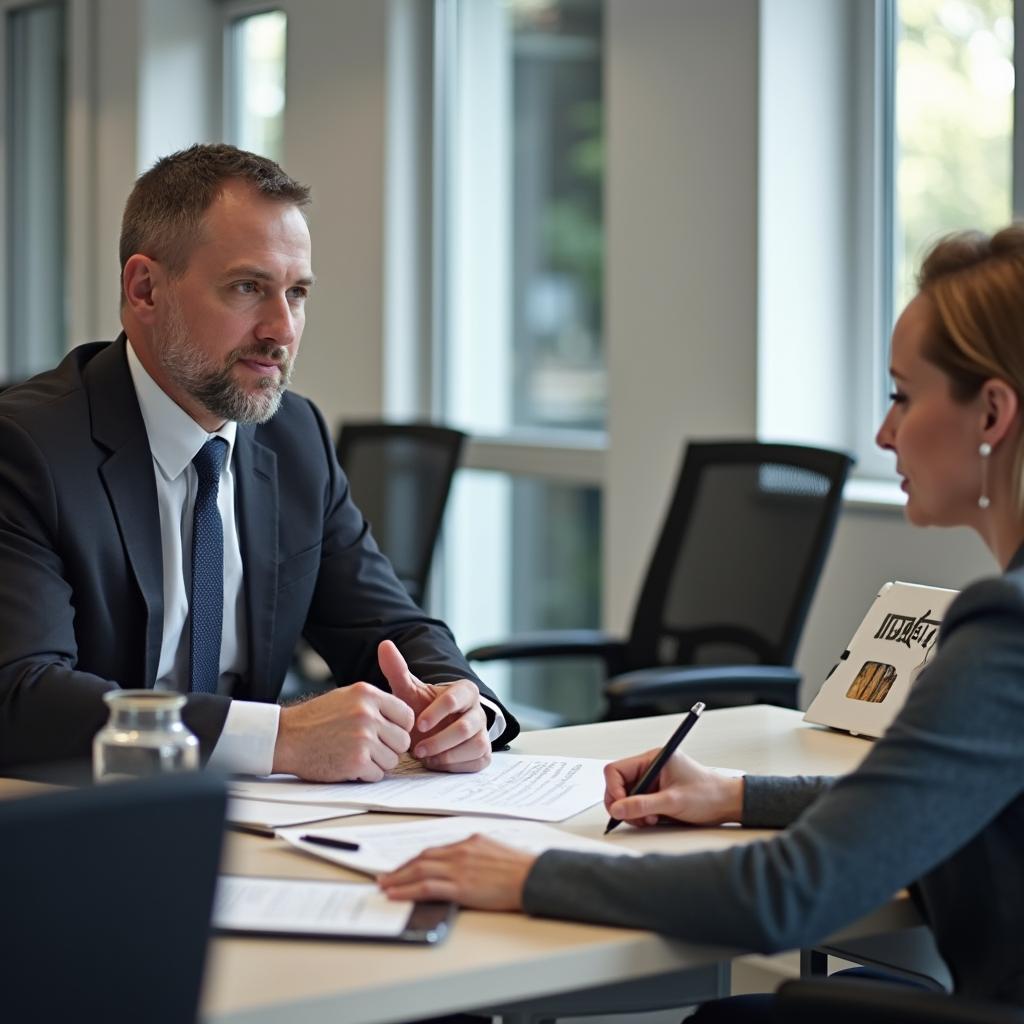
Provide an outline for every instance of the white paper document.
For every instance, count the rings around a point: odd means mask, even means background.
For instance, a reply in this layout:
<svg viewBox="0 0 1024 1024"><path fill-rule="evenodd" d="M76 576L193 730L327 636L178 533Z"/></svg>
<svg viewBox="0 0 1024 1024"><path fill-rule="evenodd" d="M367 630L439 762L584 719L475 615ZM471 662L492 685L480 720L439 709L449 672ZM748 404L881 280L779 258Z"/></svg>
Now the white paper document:
<svg viewBox="0 0 1024 1024"><path fill-rule="evenodd" d="M231 785L232 796L251 799L348 806L362 809L412 813L482 815L549 821L562 821L601 801L604 793L603 760L580 758L504 753L495 753L489 766L478 772L466 774L441 773L428 770L412 759L406 760L379 782L305 783L291 776L278 776L259 781L235 780Z"/></svg>
<svg viewBox="0 0 1024 1024"><path fill-rule="evenodd" d="M365 812L359 809L322 805L286 803L276 801L254 800L233 797L228 801L227 819L235 823L273 829L284 826L295 825L360 814Z"/></svg>
<svg viewBox="0 0 1024 1024"><path fill-rule="evenodd" d="M235 876L221 876L218 883L213 914L213 926L224 930L346 936L391 937L401 935L413 908L412 902L389 900L372 884Z"/></svg>
<svg viewBox="0 0 1024 1024"><path fill-rule="evenodd" d="M571 850L601 854L635 856L636 852L621 845L570 833L540 823L477 817L447 817L438 819L379 825L321 827L314 829L303 828L282 830L278 835L297 848L352 869L375 875L396 869L427 848L451 844L478 833L525 851L538 854L551 849ZM358 844L358 851L350 851L304 842L300 837L307 834L345 840Z"/></svg>

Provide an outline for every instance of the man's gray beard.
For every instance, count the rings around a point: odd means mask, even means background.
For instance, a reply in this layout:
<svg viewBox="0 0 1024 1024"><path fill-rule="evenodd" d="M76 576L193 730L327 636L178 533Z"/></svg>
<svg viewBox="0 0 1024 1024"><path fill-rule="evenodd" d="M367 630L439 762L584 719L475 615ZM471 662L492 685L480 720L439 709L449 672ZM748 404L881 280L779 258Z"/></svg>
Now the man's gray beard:
<svg viewBox="0 0 1024 1024"><path fill-rule="evenodd" d="M271 419L277 412L292 375L293 364L285 347L270 345L255 345L231 351L224 366L216 366L193 345L179 307L171 307L165 331L154 337L157 357L170 378L213 415L242 424L261 424ZM260 380L258 392L249 393L231 378L231 370L235 363L246 358L269 359L279 364L280 374L276 380L269 377Z"/></svg>

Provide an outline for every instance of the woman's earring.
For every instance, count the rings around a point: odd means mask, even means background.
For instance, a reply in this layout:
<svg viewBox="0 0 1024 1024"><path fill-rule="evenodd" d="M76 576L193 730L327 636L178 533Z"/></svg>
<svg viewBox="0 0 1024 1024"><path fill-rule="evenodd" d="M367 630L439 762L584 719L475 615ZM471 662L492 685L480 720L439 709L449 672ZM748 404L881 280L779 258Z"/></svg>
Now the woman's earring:
<svg viewBox="0 0 1024 1024"><path fill-rule="evenodd" d="M981 491L978 501L978 507L982 509L987 509L990 505L990 499L987 493L987 480L988 458L991 454L992 449L990 444L986 442L982 442L979 446L979 454L981 458Z"/></svg>

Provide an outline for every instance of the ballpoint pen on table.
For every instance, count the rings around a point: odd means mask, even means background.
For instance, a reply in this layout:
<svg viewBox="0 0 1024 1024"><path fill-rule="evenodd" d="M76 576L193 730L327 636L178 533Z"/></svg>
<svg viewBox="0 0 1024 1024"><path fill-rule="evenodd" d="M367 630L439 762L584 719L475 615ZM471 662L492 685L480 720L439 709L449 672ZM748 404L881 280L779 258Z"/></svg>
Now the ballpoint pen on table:
<svg viewBox="0 0 1024 1024"><path fill-rule="evenodd" d="M301 841L307 842L318 845L351 851L358 851L360 848L359 844L351 841L329 837L308 834L300 836Z"/></svg>

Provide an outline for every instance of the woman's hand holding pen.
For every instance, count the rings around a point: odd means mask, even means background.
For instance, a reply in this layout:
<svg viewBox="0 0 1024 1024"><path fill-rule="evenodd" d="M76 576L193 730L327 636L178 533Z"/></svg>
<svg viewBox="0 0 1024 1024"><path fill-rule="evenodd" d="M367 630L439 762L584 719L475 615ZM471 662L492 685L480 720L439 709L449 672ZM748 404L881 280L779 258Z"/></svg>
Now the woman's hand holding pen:
<svg viewBox="0 0 1024 1024"><path fill-rule="evenodd" d="M681 752L675 753L660 773L649 792L631 797L627 795L660 751L654 749L642 754L617 761L606 766L604 771L606 785L605 806L610 816L638 827L657 824L660 818L665 817L690 824L707 825L740 820L743 800L743 777L726 777L700 764Z"/></svg>

